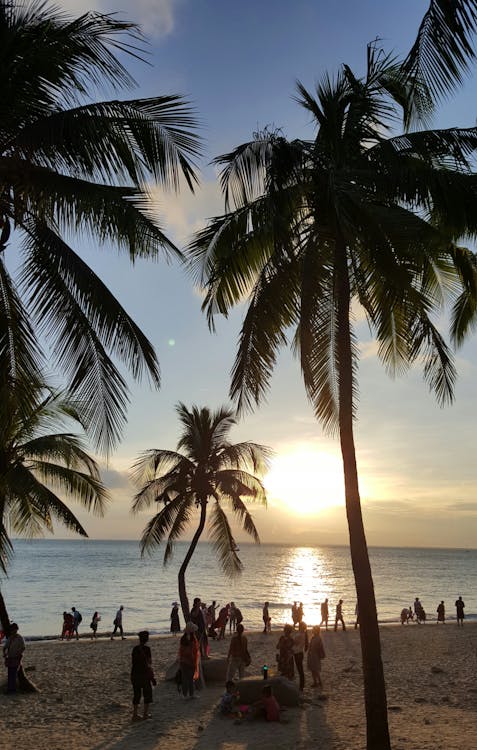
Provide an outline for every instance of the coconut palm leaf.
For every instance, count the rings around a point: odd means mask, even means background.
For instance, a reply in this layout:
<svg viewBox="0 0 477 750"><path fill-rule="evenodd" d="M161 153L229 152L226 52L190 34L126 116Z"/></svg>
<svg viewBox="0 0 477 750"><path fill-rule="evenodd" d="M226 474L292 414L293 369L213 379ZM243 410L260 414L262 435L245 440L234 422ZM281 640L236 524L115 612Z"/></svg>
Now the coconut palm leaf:
<svg viewBox="0 0 477 750"><path fill-rule="evenodd" d="M210 515L209 529L214 549L225 573L233 576L242 570L231 528L220 503L229 503L242 524L244 530L258 543L259 536L244 500L266 504L266 491L259 477L267 469L270 450L258 444L245 442L234 444L229 441L230 430L236 423L235 411L224 406L215 411L195 406L189 409L182 402L175 406L182 428L176 451L151 449L140 454L132 469L132 479L140 488L133 500L132 509L134 513L149 508L154 501L163 506L148 522L142 534L140 543L142 554L153 551L166 539L164 565L172 558L177 540L187 532L196 518L198 523L178 574L179 591L184 617L189 619L189 606L185 584L186 570ZM214 509L209 513L210 502Z"/></svg>

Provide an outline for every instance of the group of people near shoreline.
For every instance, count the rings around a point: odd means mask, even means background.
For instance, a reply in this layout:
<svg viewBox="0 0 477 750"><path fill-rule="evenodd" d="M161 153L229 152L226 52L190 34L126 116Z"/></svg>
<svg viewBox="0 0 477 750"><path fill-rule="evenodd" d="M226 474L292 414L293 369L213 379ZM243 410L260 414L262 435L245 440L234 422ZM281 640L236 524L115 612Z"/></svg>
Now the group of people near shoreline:
<svg viewBox="0 0 477 750"><path fill-rule="evenodd" d="M400 619L402 625L415 621L417 625L425 624L427 617L425 610L418 596L414 602L414 612L412 606L406 607L401 610ZM465 616L464 612L465 604L460 594L458 598L455 602L457 626L463 627ZM437 624L441 623L445 625L446 619L446 609L444 600L441 600L436 609L437 617Z"/></svg>
<svg viewBox="0 0 477 750"><path fill-rule="evenodd" d="M73 638L79 639L79 627L83 620L82 615L77 608L73 606L70 612L64 611L60 640L70 640ZM123 615L124 607L122 604L117 611L113 621L113 629L110 636L112 641L118 631L124 641L123 620ZM91 621L89 626L91 630L91 639L95 640L97 636L98 625L101 620L101 616L97 610L92 615Z"/></svg>

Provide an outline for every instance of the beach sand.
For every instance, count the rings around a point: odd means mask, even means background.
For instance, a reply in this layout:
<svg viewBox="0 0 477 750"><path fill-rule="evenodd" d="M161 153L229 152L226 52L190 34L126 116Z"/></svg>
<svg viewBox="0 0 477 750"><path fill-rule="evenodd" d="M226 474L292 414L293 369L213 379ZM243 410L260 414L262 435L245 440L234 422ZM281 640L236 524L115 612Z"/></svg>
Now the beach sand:
<svg viewBox="0 0 477 750"><path fill-rule="evenodd" d="M311 679L307 673L303 707L286 709L287 724L269 724L259 721L236 724L232 720L219 717L215 710L224 687L218 684L202 689L199 700L187 701L178 696L175 684L164 680L165 669L175 658L179 640L172 636L152 638L150 642L157 680L150 720L131 724L130 652L137 640L131 637L124 641L103 639L93 643L88 639L68 642L37 642L28 644L24 664L41 692L33 695L0 696L0 750L159 750L249 750L325 748L329 750L358 750L365 747L365 728L360 657L359 634L351 629L345 633L324 632L323 637L327 656L323 663L324 700L310 687ZM381 627L381 636L388 695L390 728L393 749L452 750L477 746L477 623L467 623L460 629L455 623ZM247 633L252 661L248 674L260 674L262 663L275 664L275 646L280 633L277 629L267 636L259 633ZM211 642L212 656L224 655L228 647L228 637L225 642Z"/></svg>

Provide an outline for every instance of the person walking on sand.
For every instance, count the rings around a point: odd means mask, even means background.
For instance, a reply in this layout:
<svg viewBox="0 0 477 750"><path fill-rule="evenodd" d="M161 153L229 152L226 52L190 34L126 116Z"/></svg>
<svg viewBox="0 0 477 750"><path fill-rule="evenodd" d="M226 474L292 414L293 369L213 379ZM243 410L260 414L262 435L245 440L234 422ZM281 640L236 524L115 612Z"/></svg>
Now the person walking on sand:
<svg viewBox="0 0 477 750"><path fill-rule="evenodd" d="M142 719L146 719L150 718L149 707L152 702L152 686L157 685L152 668L152 657L150 648L146 645L149 639L149 631L142 631L138 633L139 643L132 650L131 682L133 687L133 709L132 722L138 721L142 718L138 715L139 704L142 696L144 700L144 706Z"/></svg>
<svg viewBox="0 0 477 750"><path fill-rule="evenodd" d="M181 630L180 625L179 614L178 601L173 602L170 617L171 624L170 625L170 631L175 637L180 630Z"/></svg>
<svg viewBox="0 0 477 750"><path fill-rule="evenodd" d="M457 624L463 627L464 621L464 612L465 604L463 600L462 601L462 596L459 596L455 603Z"/></svg>
<svg viewBox="0 0 477 750"><path fill-rule="evenodd" d="M199 643L196 637L197 625L190 620L186 625L184 633L180 640L178 658L181 675L181 681L182 691L184 698L192 698L196 697L194 690L194 681L199 679L200 667L200 652Z"/></svg>
<svg viewBox="0 0 477 750"><path fill-rule="evenodd" d="M444 625L445 623L445 606L444 601L441 601L437 608L437 624L441 621Z"/></svg>
<svg viewBox="0 0 477 750"><path fill-rule="evenodd" d="M91 638L92 640L97 638L97 632L98 624L101 619L101 617L97 611L95 611L92 617L92 619L90 625L92 632Z"/></svg>
<svg viewBox="0 0 477 750"><path fill-rule="evenodd" d="M23 638L19 633L19 628L17 623L11 623L9 627L9 635L6 640L3 650L4 661L7 668L7 694L15 694L17 690L17 676L21 663L25 647L25 643Z"/></svg>
<svg viewBox="0 0 477 750"><path fill-rule="evenodd" d="M122 640L125 640L123 629L123 612L125 606L121 605L118 610L115 617L114 622L113 620L114 629L111 635L111 639L112 641L117 631L119 630Z"/></svg>
<svg viewBox="0 0 477 750"><path fill-rule="evenodd" d="M312 672L313 682L311 687L316 687L323 688L321 677L321 663L325 656L325 652L320 633L320 626L314 626L312 630L312 637L309 645L307 659L307 669Z"/></svg>
<svg viewBox="0 0 477 750"><path fill-rule="evenodd" d="M248 649L247 637L243 635L244 631L244 627L240 622L236 628L236 632L231 639L227 658L228 664L226 678L227 681L233 680L237 671L240 679L244 678L244 671L245 667L249 666L251 661Z"/></svg>
<svg viewBox="0 0 477 750"><path fill-rule="evenodd" d="M262 618L264 623L264 627L263 632L265 634L270 633L271 629L271 619L269 615L269 603L267 600L264 604L262 612Z"/></svg>
<svg viewBox="0 0 477 750"><path fill-rule="evenodd" d="M328 598L326 598L321 604L321 621L320 625L326 624L325 625L326 630L328 629L329 611L329 607Z"/></svg>
<svg viewBox="0 0 477 750"><path fill-rule="evenodd" d="M355 608L355 620L354 629L357 629L360 623L359 614L359 606L357 601Z"/></svg>
<svg viewBox="0 0 477 750"><path fill-rule="evenodd" d="M80 612L73 606L71 610L73 614L73 632L75 635L77 641L79 638L79 634L78 630L79 626L82 621L82 616Z"/></svg>
<svg viewBox="0 0 477 750"><path fill-rule="evenodd" d="M336 606L336 613L335 618L334 631L336 632L338 628L338 623L341 622L342 627L343 631L346 631L346 628L345 623L343 618L342 609L343 601L341 598Z"/></svg>

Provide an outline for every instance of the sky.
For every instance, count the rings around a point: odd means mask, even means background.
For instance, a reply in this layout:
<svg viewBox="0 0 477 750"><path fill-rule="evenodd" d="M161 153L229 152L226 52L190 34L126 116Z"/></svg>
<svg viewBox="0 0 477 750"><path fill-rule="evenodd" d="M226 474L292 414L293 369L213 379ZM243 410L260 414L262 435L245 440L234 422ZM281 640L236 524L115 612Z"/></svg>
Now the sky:
<svg viewBox="0 0 477 750"><path fill-rule="evenodd" d="M58 5L75 14L90 10L119 13L119 17L139 23L148 40L148 64L131 61L127 64L138 84L131 97L181 93L194 103L201 125L205 156L199 162L201 184L193 196L185 189L178 195L159 194L161 224L181 248L209 217L222 213L223 205L211 159L250 139L253 132L268 125L279 127L288 138L313 136L307 114L293 99L297 79L311 90L326 70L333 72L345 61L356 73L364 73L366 44L379 37L385 49L403 56L412 42L428 2L405 0L398 2L342 0L334 5L322 0L243 0L239 3L220 0L64 0ZM376 346L363 320L358 317L356 329L360 347L358 418L355 437L368 544L391 546L477 547L477 511L475 450L477 338L472 336L456 354L459 376L453 406L441 409L426 386L418 366L396 381L389 378L377 357ZM152 447L174 449L180 432L174 406L180 401L214 409L228 401L229 376L244 308L237 309L227 320L217 320L217 334L211 334L200 311L201 295L178 263L140 261L134 267L113 248L92 247L77 237L74 245L115 294L156 347L162 371L162 390L153 392L146 384L131 384L131 404L124 439L105 467L104 476L114 498L104 520L78 513L92 538L138 538L150 515L130 516L133 491L128 472L139 452ZM348 543L339 443L324 434L305 395L298 362L286 350L278 361L268 400L254 413L243 418L230 434L233 441L251 440L274 448L272 471L266 481L269 492L269 508L251 508L263 541L307 545ZM464 89L441 107L434 121L435 127L474 126L477 114L476 77L467 80Z"/></svg>

